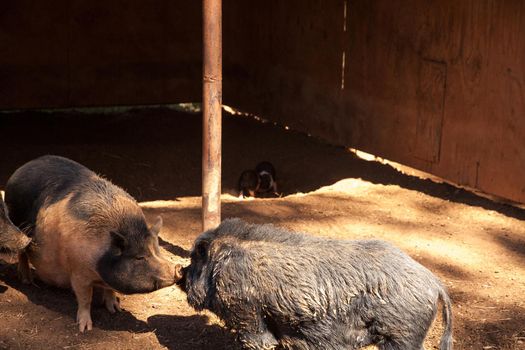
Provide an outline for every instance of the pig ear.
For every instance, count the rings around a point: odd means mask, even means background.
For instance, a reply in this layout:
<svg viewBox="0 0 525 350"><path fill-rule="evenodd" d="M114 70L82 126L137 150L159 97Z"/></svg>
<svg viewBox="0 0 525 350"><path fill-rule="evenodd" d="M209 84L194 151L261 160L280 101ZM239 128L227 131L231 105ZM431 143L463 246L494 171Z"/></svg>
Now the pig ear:
<svg viewBox="0 0 525 350"><path fill-rule="evenodd" d="M208 249L209 247L209 242L206 240L200 240L195 247L194 251L195 251L197 255L201 257L205 257Z"/></svg>
<svg viewBox="0 0 525 350"><path fill-rule="evenodd" d="M161 216L158 216L156 221L154 225L150 227L150 231L154 236L158 236L163 224L163 221Z"/></svg>
<svg viewBox="0 0 525 350"><path fill-rule="evenodd" d="M128 243L126 237L125 237L121 234L115 231L111 231L110 233L112 238L112 245L121 250L124 250Z"/></svg>

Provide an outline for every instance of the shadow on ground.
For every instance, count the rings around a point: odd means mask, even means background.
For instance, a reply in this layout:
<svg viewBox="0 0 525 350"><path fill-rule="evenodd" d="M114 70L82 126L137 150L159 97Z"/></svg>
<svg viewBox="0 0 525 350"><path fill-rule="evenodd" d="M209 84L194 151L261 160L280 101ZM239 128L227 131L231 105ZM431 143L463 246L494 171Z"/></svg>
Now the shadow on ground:
<svg viewBox="0 0 525 350"><path fill-rule="evenodd" d="M183 258L189 258L191 253L187 250L177 245L175 245L159 237L159 245L166 250L172 254Z"/></svg>
<svg viewBox="0 0 525 350"><path fill-rule="evenodd" d="M0 160L0 184L4 184L15 169L31 159L46 154L56 154L71 158L102 174L127 190L140 201L156 200L201 195L201 119L199 114L188 114L164 108L149 109L138 109L118 114L83 114L76 112L45 113L34 111L2 114L0 120L3 136L0 140L0 148L5 156ZM346 178L359 178L378 184L393 184L444 199L481 207L524 220L525 211L505 204L499 204L446 184L441 184L402 174L390 166L361 160L341 147L330 146L306 135L243 117L237 117L224 113L223 124L223 191L235 194L238 177L243 170L253 168L260 160L269 160L275 165L281 191L284 195L300 192L309 192Z"/></svg>
<svg viewBox="0 0 525 350"><path fill-rule="evenodd" d="M77 307L75 296L71 290L58 288L47 285L37 280L33 285L24 284L19 281L16 275L16 265L0 265L0 280L11 288L15 289L24 294L31 303L42 306L52 311L63 315L71 319L71 323L75 323ZM115 331L121 331L146 332L151 330L146 323L135 318L130 312L123 309L122 312L111 314L106 310L102 304L101 294L95 293L93 300L92 312L91 316L97 328L104 330Z"/></svg>
<svg viewBox="0 0 525 350"><path fill-rule="evenodd" d="M2 293L12 288L26 296L28 301L32 304L32 308L43 307L52 313L60 316L55 318L66 318L67 329L63 329L64 323L59 324L62 328L56 330L65 338L78 338L80 348L97 343L97 337L111 339L111 332L123 332L137 334L152 333L157 337L159 344L171 350L180 349L186 349L203 350L212 348L217 350L236 349L234 337L230 332L216 324L210 324L208 317L200 314L188 316L168 315L154 315L149 317L146 322L138 319L130 312L125 310L125 305L122 312L111 314L101 305L101 295L95 296L92 309L92 318L94 322L94 330L79 337L75 322L76 309L77 305L74 294L70 290L51 287L38 281L33 285L26 285L21 283L16 279L16 265L1 264L0 269L0 281L6 285L0 285ZM30 339L30 343L24 343L23 348L37 348L46 344L39 339ZM0 335L0 349L3 349L2 344L3 339ZM4 308L9 313L18 311ZM64 338L61 344L69 344ZM65 348L78 347L72 345ZM10 348L16 345L11 344Z"/></svg>
<svg viewBox="0 0 525 350"><path fill-rule="evenodd" d="M148 318L148 325L152 328L160 344L171 350L181 350L185 349L204 350L211 349L222 350L237 349L235 340L233 334L227 331L223 328L215 324L210 325L207 316L203 315L182 316L166 315L156 315ZM177 337L172 336L176 331Z"/></svg>

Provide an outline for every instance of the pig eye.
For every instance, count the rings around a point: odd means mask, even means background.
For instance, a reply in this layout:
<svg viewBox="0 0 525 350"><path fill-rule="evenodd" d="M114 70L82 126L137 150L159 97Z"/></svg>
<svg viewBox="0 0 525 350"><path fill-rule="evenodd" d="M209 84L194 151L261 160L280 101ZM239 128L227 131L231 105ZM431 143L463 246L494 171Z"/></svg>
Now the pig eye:
<svg viewBox="0 0 525 350"><path fill-rule="evenodd" d="M137 256L136 255L135 260L143 260L146 258L143 256Z"/></svg>

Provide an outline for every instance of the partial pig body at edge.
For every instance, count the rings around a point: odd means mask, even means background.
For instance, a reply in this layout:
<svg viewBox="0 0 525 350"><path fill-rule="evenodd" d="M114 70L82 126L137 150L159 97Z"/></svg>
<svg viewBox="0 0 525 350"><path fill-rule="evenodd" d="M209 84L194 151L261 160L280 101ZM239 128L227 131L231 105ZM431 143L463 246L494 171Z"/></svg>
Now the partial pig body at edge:
<svg viewBox="0 0 525 350"><path fill-rule="evenodd" d="M9 217L7 208L2 198L0 196L0 253L14 254L19 252L26 248L30 244L31 240L13 224Z"/></svg>

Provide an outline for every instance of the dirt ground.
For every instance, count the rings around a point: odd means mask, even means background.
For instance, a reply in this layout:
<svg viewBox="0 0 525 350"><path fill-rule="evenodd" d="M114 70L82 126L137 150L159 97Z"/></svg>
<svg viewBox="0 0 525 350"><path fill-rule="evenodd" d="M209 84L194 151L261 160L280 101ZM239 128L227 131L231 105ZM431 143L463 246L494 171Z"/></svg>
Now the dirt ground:
<svg viewBox="0 0 525 350"><path fill-rule="evenodd" d="M378 238L393 242L437 274L448 287L453 302L455 349L525 349L525 212L517 208L499 204L445 184L439 184L403 174L386 165L362 160L343 148L328 145L308 136L242 117L224 115L223 217L240 217L250 222L271 223L315 235L345 239ZM58 154L77 160L125 188L140 201L149 220L160 214L166 224L161 232L162 244L172 260L186 264L192 242L200 232L200 180L201 126L199 114L185 114L162 108L130 111L116 114L39 113L0 114L0 150L0 184L5 184L10 174L26 161L44 154ZM173 286L148 295L121 296L122 313L111 315L97 304L93 308L94 331L79 335L75 324L76 304L72 292L47 286L40 282L33 286L22 285L17 281L15 264L0 262L0 349L234 349L234 336L222 327L220 321L210 313L197 313L187 305L184 294ZM263 160L273 161L284 197L269 199L240 200L231 195L240 172ZM427 350L436 348L440 334L438 325L430 332L426 345Z"/></svg>

